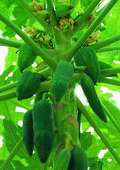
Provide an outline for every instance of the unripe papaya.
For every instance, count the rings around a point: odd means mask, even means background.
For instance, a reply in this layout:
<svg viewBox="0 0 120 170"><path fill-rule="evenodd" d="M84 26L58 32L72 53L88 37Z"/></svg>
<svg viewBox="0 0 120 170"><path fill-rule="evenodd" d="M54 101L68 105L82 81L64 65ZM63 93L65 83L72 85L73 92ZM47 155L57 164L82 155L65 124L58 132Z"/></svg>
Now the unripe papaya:
<svg viewBox="0 0 120 170"><path fill-rule="evenodd" d="M52 149L53 144L54 140L54 118L52 104L46 100L42 100L40 101L35 103L33 110L33 120L34 138L34 142L36 149L36 150L41 161L41 162L45 163L47 160Z"/></svg>
<svg viewBox="0 0 120 170"><path fill-rule="evenodd" d="M83 47L85 48L80 48L76 53L74 57L75 63L78 66L84 66L86 67L85 71L87 75L88 74L92 79L95 84L99 78L100 74L100 68L98 60L96 54L95 50L89 47Z"/></svg>
<svg viewBox="0 0 120 170"><path fill-rule="evenodd" d="M58 65L54 73L53 78L52 88L53 94L56 100L56 101L60 101L60 100L64 95L68 87L74 73L74 70L72 64L69 63L65 61L61 61Z"/></svg>
<svg viewBox="0 0 120 170"><path fill-rule="evenodd" d="M26 99L33 96L33 95L39 88L41 80L42 82L42 77L39 73L35 73L28 71L24 71L19 79L17 84L16 93L18 100Z"/></svg>
<svg viewBox="0 0 120 170"><path fill-rule="evenodd" d="M26 112L23 119L23 140L26 148L29 155L32 156L34 145L34 140L33 125L32 114L32 110L30 110Z"/></svg>
<svg viewBox="0 0 120 170"><path fill-rule="evenodd" d="M29 66L32 65L32 64L34 61L36 57L36 55L34 51L33 51L31 47L26 44L23 44L20 48L19 52L18 61L18 66L20 70L21 71L22 71Z"/></svg>
<svg viewBox="0 0 120 170"><path fill-rule="evenodd" d="M88 162L87 157L83 149L77 146L74 146L74 147L71 152L71 156L69 164L68 170L87 170L88 166Z"/></svg>
<svg viewBox="0 0 120 170"><path fill-rule="evenodd" d="M99 117L99 118L105 122L107 121L105 114L100 101L95 90L94 84L92 80L88 75L84 73L81 77L81 81L80 82L83 90L85 94L90 105L93 110Z"/></svg>

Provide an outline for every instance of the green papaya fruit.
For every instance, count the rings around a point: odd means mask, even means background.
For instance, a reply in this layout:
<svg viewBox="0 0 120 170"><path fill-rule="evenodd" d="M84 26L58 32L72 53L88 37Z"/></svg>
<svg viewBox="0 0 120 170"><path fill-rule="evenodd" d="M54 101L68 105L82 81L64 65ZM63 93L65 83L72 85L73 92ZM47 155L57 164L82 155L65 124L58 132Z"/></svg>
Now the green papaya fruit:
<svg viewBox="0 0 120 170"><path fill-rule="evenodd" d="M68 168L68 170L87 170L88 166L88 160L86 155L83 149L77 146L74 146L74 147L71 152L71 156Z"/></svg>
<svg viewBox="0 0 120 170"><path fill-rule="evenodd" d="M83 73L82 77L81 75L81 79L80 83L85 94L90 105L93 110L99 117L99 118L105 122L107 122L107 120L103 109L100 101L96 93L93 81L92 80L87 74Z"/></svg>
<svg viewBox="0 0 120 170"><path fill-rule="evenodd" d="M64 95L68 87L74 73L74 70L72 64L69 63L65 61L61 61L58 65L55 71L53 76L52 89L53 94L56 100L56 101L60 101L60 100Z"/></svg>
<svg viewBox="0 0 120 170"><path fill-rule="evenodd" d="M17 84L16 91L16 95L18 100L26 99L33 96L33 95L39 88L41 80L42 82L43 76L42 78L41 74L37 73L35 73L28 71L24 71L20 77Z"/></svg>
<svg viewBox="0 0 120 170"><path fill-rule="evenodd" d="M46 100L42 100L40 101L35 103L34 107L33 108L33 122L34 138L34 142L36 149L36 150L41 161L41 162L45 163L47 160L52 149L53 144L54 140L54 118L52 104Z"/></svg>
<svg viewBox="0 0 120 170"><path fill-rule="evenodd" d="M18 61L18 66L20 70L21 71L22 71L29 66L32 65L32 64L34 61L36 57L36 55L34 51L33 51L31 47L26 44L23 44L20 48L19 52Z"/></svg>
<svg viewBox="0 0 120 170"><path fill-rule="evenodd" d="M55 12L57 17L62 17L66 16L71 13L71 11L73 8L73 6L68 4L62 3L57 2L56 4L55 2Z"/></svg>
<svg viewBox="0 0 120 170"><path fill-rule="evenodd" d="M32 114L32 110L30 110L26 112L23 119L23 140L26 148L29 155L32 156L34 145L34 140L33 125Z"/></svg>
<svg viewBox="0 0 120 170"><path fill-rule="evenodd" d="M100 67L96 54L95 50L89 47L83 47L85 48L80 48L76 53L74 57L75 63L78 66L84 66L86 67L85 71L87 75L88 74L92 79L95 84L99 78L100 74Z"/></svg>

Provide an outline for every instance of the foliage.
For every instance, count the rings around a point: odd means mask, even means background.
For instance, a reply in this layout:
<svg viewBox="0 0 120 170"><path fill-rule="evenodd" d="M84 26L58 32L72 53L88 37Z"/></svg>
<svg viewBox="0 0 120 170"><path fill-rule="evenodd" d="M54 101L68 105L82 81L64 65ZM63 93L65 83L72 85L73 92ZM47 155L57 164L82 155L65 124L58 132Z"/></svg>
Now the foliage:
<svg viewBox="0 0 120 170"><path fill-rule="evenodd" d="M100 4L100 0L41 0L13 0L0 0L0 65L2 62L4 55L2 46L6 46L5 50L8 52L4 60L4 69L0 77L0 168L4 170L11 170L16 169L20 170L29 169L66 170L70 165L72 150L75 146L79 147L87 154L88 164L90 170L120 170L120 162L119 153L120 149L119 142L120 129L119 125L120 121L120 90L120 49L119 45L120 35L119 29L120 25L119 15L120 7L120 2L116 0L111 0L102 6L104 0ZM32 157L28 155L23 138L23 131L22 124L24 113L34 108L34 104L45 100L49 101L54 111L54 119L50 119L54 122L54 143L44 137L43 141L47 141L48 146L52 142L52 150L50 147L50 154L48 159L45 164L41 163L35 148ZM100 101L103 110L108 120L105 124L93 112L92 108L81 99L85 96L81 90L80 96L74 94L77 84L80 84L80 80L85 72L88 76L93 74L95 68L95 71L98 63L100 70L100 75L97 83L93 85L96 91L96 94ZM41 76L41 80L29 82L29 76L25 79L23 84L31 90L23 89L23 95L32 92L29 98L25 99L19 101L16 96L16 89L17 83L25 72L29 72ZM85 59L85 63L76 64L74 60L76 52L83 48L90 47L94 50L96 59L90 60ZM72 73L68 73L67 67L59 71L59 75L56 73L59 67L60 62L66 63L72 67ZM41 115L41 120L43 117L42 127L49 127L49 116L45 116L43 111ZM57 101L53 90L56 84L59 97ZM26 48L21 52L23 46L28 48L27 55L23 55ZM21 64L25 64L23 67L21 70ZM114 95L118 96L116 101ZM79 160L75 160L79 165ZM61 81L64 88L64 90L61 85ZM79 118L79 112L81 116Z"/></svg>

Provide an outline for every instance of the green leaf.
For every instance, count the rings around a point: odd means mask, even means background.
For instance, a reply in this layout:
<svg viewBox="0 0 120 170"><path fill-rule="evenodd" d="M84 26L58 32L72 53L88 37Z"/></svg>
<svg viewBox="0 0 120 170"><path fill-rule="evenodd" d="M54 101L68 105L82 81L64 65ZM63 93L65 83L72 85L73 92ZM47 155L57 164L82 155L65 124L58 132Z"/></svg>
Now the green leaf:
<svg viewBox="0 0 120 170"><path fill-rule="evenodd" d="M15 23L20 26L26 23L29 18L28 15L24 9L23 8L21 13L21 9L20 6L15 6L12 14L13 14L13 15L16 19L15 18Z"/></svg>
<svg viewBox="0 0 120 170"><path fill-rule="evenodd" d="M5 144L9 152L11 152L11 151L14 147L18 141L19 138L20 140L21 134L19 130L14 123L10 120L5 119L3 120L4 130ZM19 152L18 151L18 155L21 157L24 157L23 153Z"/></svg>

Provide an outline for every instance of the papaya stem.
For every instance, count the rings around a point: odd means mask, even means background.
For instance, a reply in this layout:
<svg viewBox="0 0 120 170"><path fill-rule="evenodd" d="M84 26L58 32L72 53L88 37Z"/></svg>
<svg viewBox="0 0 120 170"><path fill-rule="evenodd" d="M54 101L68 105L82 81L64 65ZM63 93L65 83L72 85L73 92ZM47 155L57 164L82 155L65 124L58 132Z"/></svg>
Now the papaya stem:
<svg viewBox="0 0 120 170"><path fill-rule="evenodd" d="M7 168L10 163L19 150L23 141L23 138L21 138L15 146L8 157L3 164L1 168L3 169L1 170L5 170L9 168Z"/></svg>
<svg viewBox="0 0 120 170"><path fill-rule="evenodd" d="M6 46L11 47L18 48L23 44L17 41L9 40L2 38L0 38L0 46Z"/></svg>
<svg viewBox="0 0 120 170"><path fill-rule="evenodd" d="M90 124L94 129L101 139L102 141L108 149L109 151L112 155L116 161L119 165L120 167L120 159L118 155L114 149L109 142L109 141L101 131L98 127L95 121L92 117L91 114L90 115L84 106L78 98L79 97L76 97L76 101L79 109L80 109L82 113L88 121Z"/></svg>
<svg viewBox="0 0 120 170"><path fill-rule="evenodd" d="M87 39L96 28L107 14L116 3L118 0L111 0L104 8L97 18L95 20L90 26L88 29L80 38L67 52L65 52L64 56L66 56L68 60L71 60L75 52L84 44Z"/></svg>
<svg viewBox="0 0 120 170"><path fill-rule="evenodd" d="M49 31L49 27L47 23L48 22L46 22L41 18L43 17L39 17L41 16L35 14L32 9L31 6L28 5L28 2L27 4L25 0L15 0L20 6L26 10L27 13L28 11L29 15L32 15L30 16L35 17L39 23L43 26L45 30Z"/></svg>
<svg viewBox="0 0 120 170"><path fill-rule="evenodd" d="M40 55L43 60L53 69L55 69L56 65L56 62L52 59L52 55L51 57L46 51L45 53L45 50L41 48L28 36L18 27L7 18L1 13L0 14L0 20L4 23L19 35L28 45L32 47L32 48L36 53L36 54Z"/></svg>
<svg viewBox="0 0 120 170"><path fill-rule="evenodd" d="M66 37L63 33L59 28L55 28L54 31L55 38L56 48L59 49L63 49L63 51L71 46L71 40L67 37L66 39ZM61 58L61 55L60 56Z"/></svg>
<svg viewBox="0 0 120 170"><path fill-rule="evenodd" d="M13 82L15 83L11 83L1 86L0 89L0 93L11 89L15 87L16 87L17 82Z"/></svg>
<svg viewBox="0 0 120 170"><path fill-rule="evenodd" d="M99 42L92 45L90 46L96 49L100 49L101 48L109 45L118 41L120 41L120 35L115 35L117 36L114 36L105 40Z"/></svg>

